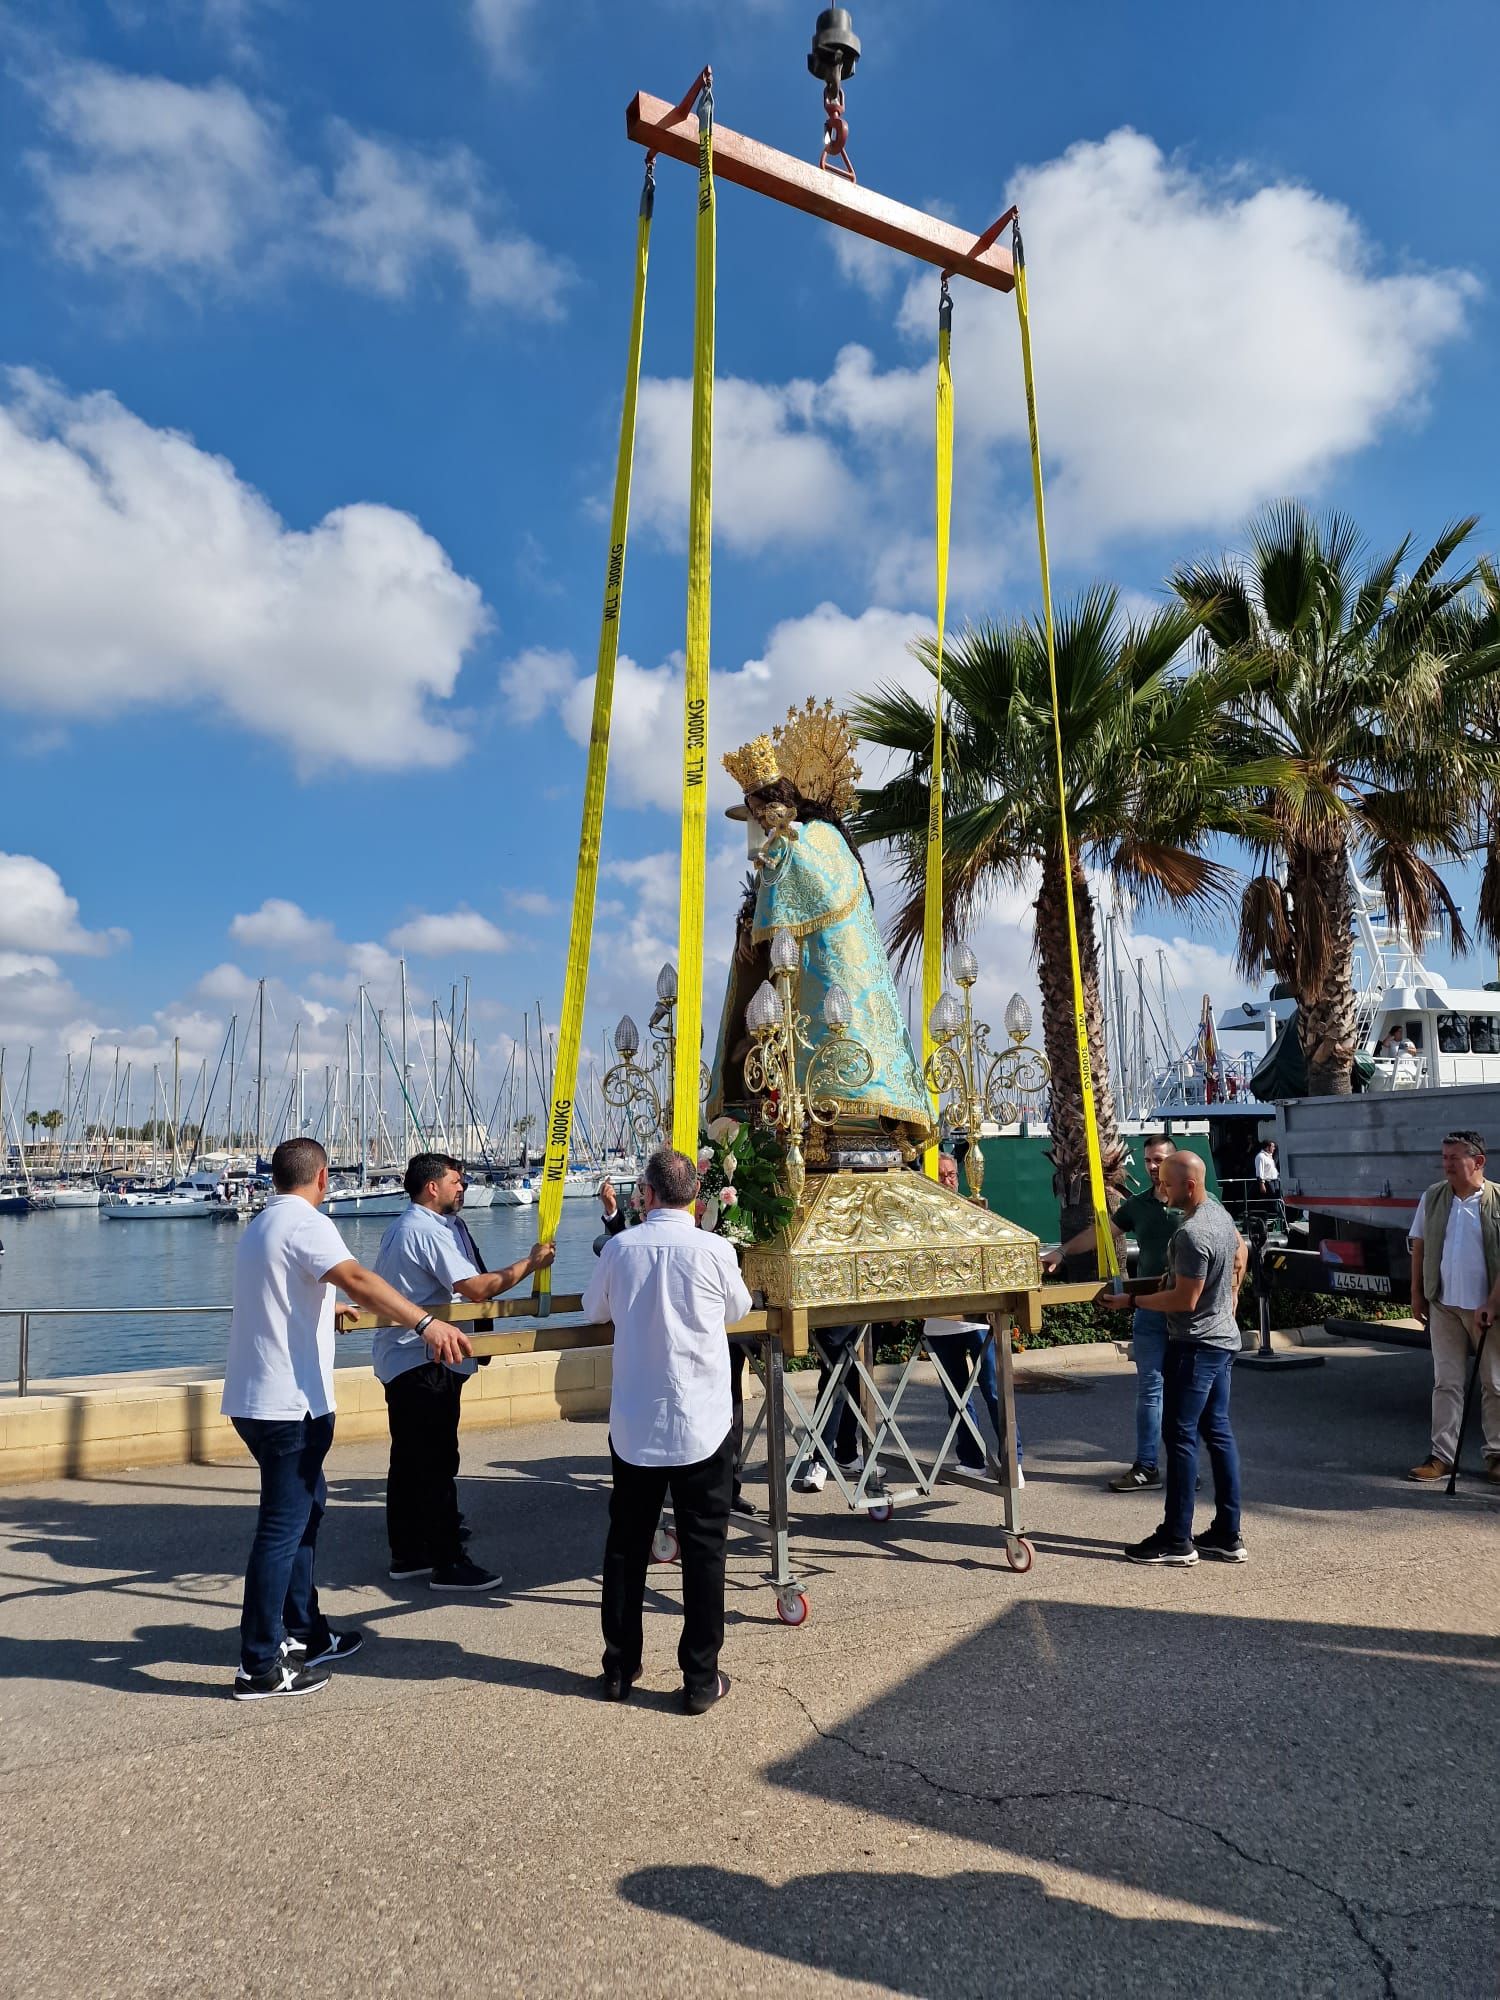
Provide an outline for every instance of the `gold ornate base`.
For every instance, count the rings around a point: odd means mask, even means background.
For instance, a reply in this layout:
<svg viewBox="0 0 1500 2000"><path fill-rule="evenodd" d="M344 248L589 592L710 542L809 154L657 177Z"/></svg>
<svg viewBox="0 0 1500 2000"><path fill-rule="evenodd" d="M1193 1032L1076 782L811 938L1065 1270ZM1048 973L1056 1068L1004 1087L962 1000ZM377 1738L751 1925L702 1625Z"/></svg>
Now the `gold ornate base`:
<svg viewBox="0 0 1500 2000"><path fill-rule="evenodd" d="M742 1263L746 1285L763 1292L769 1307L806 1308L847 1305L865 1318L877 1306L1033 1290L1040 1286L1040 1245L1035 1236L910 1170L896 1169L881 1173L832 1172L808 1177L804 1200L785 1234L744 1252Z"/></svg>

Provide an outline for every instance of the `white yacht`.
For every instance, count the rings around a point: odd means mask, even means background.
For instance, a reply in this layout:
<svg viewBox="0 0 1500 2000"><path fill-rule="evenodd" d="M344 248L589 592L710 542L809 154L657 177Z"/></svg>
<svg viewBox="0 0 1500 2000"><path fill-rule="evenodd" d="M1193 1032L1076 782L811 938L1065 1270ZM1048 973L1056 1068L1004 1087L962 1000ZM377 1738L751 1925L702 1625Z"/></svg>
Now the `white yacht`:
<svg viewBox="0 0 1500 2000"><path fill-rule="evenodd" d="M537 1176L526 1174L517 1179L496 1183L492 1190L493 1206L518 1207L534 1205L537 1197Z"/></svg>
<svg viewBox="0 0 1500 2000"><path fill-rule="evenodd" d="M59 1182L42 1191L51 1195L51 1206L58 1210L71 1209L98 1209L101 1205L102 1198L100 1189L95 1185Z"/></svg>
<svg viewBox="0 0 1500 2000"><path fill-rule="evenodd" d="M335 1187L331 1186L324 1204L324 1213L335 1219L394 1216L403 1213L409 1202L402 1182L386 1178L363 1183L354 1182Z"/></svg>
<svg viewBox="0 0 1500 2000"><path fill-rule="evenodd" d="M216 1186L205 1186L192 1179L177 1182L164 1189L134 1190L103 1198L98 1211L104 1219L127 1221L155 1221L193 1219L238 1220L240 1212L235 1202L219 1192Z"/></svg>
<svg viewBox="0 0 1500 2000"><path fill-rule="evenodd" d="M493 1205L497 1191L488 1183L472 1181L465 1186L463 1207L466 1214L489 1209Z"/></svg>
<svg viewBox="0 0 1500 2000"><path fill-rule="evenodd" d="M1500 1082L1500 989L1455 986L1425 966L1418 951L1390 926L1380 893L1354 879L1355 925L1356 1052L1369 1091L1384 1091ZM1297 1010L1294 999L1274 997L1242 1002L1224 1011L1217 1024L1220 1034L1259 1034L1267 1051Z"/></svg>

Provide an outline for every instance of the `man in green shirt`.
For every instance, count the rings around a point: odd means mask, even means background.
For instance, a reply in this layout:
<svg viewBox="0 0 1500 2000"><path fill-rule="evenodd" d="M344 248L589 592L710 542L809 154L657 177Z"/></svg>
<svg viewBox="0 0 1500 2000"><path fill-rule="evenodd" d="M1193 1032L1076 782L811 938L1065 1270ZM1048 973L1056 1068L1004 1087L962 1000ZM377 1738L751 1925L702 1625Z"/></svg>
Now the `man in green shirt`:
<svg viewBox="0 0 1500 2000"><path fill-rule="evenodd" d="M1135 1458L1128 1471L1108 1482L1112 1491L1129 1493L1161 1488L1163 1481L1159 1466L1164 1364L1168 1334L1166 1316L1160 1311L1137 1308L1132 1320L1132 1352L1137 1372ZM1115 1232L1134 1235L1138 1248L1137 1277L1143 1279L1161 1279L1167 1270L1167 1246L1182 1219L1181 1213L1167 1205L1161 1182L1162 1166L1174 1153L1174 1141L1160 1133L1145 1139L1144 1153L1149 1182L1147 1189L1127 1196L1113 1214ZM1043 1259L1046 1270L1056 1270L1066 1258L1094 1247L1092 1226Z"/></svg>

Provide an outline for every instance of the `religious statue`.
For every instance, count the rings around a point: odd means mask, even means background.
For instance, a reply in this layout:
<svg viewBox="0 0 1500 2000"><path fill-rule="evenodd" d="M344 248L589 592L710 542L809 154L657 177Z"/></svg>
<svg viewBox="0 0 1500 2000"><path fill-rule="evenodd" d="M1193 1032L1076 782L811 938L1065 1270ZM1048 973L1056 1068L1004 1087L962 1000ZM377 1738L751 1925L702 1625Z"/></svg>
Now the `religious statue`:
<svg viewBox="0 0 1500 2000"><path fill-rule="evenodd" d="M753 1049L746 1008L770 972L770 939L783 930L797 943L801 956L798 998L810 1062L832 1029L824 1005L830 988L842 989L849 1002L848 1033L870 1058L833 1085L833 1114L814 1138L808 1165L856 1165L867 1170L909 1161L935 1137L933 1114L878 930L865 868L844 827L859 775L847 718L810 700L768 735L760 735L723 759L746 796L728 816L746 821L753 868L740 912L709 1095L708 1115L742 1112L752 1097L744 1069Z"/></svg>

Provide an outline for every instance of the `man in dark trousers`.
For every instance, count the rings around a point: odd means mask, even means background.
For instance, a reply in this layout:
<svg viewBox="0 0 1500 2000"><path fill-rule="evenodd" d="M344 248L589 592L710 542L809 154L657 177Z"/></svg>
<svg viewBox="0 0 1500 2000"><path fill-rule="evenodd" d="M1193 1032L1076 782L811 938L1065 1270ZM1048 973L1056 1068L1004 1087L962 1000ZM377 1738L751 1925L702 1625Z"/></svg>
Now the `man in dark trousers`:
<svg viewBox="0 0 1500 2000"><path fill-rule="evenodd" d="M496 1589L502 1579L469 1558L463 1549L456 1483L460 1460L458 1434L463 1385L477 1364L469 1355L450 1362L430 1360L423 1342L396 1328L381 1328L375 1333L371 1361L384 1386L392 1441L386 1502L392 1578L401 1582L425 1578L435 1591L481 1593ZM421 1153L410 1159L404 1178L411 1205L386 1230L375 1263L376 1273L402 1292L428 1306L448 1305L456 1296L476 1305L495 1298L553 1261L553 1245L535 1244L526 1257L496 1272L483 1272L452 1225L462 1206L464 1181L461 1163L445 1154Z"/></svg>
<svg viewBox="0 0 1500 2000"><path fill-rule="evenodd" d="M603 1692L606 1700L625 1701L642 1670L644 1595L653 1534L670 1489L681 1556L684 1625L678 1652L686 1711L701 1715L729 1690L729 1679L717 1667L724 1631L725 1553L734 1471L727 1327L747 1314L752 1304L730 1242L696 1226L697 1168L685 1155L665 1148L653 1153L643 1174L643 1222L606 1242L582 1303L585 1320L613 1322L614 1336L610 1434L613 1486L603 1570Z"/></svg>

